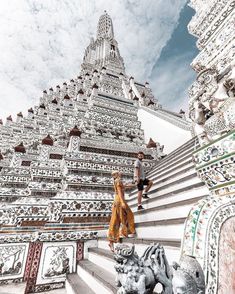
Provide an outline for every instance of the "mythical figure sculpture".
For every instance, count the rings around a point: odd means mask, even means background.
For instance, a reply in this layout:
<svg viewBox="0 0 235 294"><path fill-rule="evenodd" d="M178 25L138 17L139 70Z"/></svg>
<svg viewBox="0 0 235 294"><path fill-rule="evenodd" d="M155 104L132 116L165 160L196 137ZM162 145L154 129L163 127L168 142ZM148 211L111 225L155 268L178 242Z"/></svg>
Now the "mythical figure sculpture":
<svg viewBox="0 0 235 294"><path fill-rule="evenodd" d="M175 264L172 270L170 266L169 266L164 249L161 245L157 244L148 247L141 258L136 254L134 246L130 247L126 245L120 245L116 247L114 258L116 262L115 267L117 274L116 284L119 288L117 292L119 294L149 294L153 293L155 286L160 283L162 286L162 294L201 294L205 293L205 285L203 272L198 262L192 257L186 256L181 259L180 265Z"/></svg>
<svg viewBox="0 0 235 294"><path fill-rule="evenodd" d="M209 143L209 139L206 132L204 128L204 125L206 121L206 114L203 105L197 100L196 100L193 105L193 109L191 114L190 116L193 122L193 126L195 134L198 136L199 142L202 146L203 143Z"/></svg>
<svg viewBox="0 0 235 294"><path fill-rule="evenodd" d="M147 145L147 149L148 147L151 151L152 149L152 156L153 156L155 160L157 160L161 159L166 156L163 151L164 147L164 145L160 145L160 143L158 142L154 142L151 137Z"/></svg>
<svg viewBox="0 0 235 294"><path fill-rule="evenodd" d="M196 81L189 90L189 94L191 98L190 105L190 117L194 123L194 130L199 139L201 145L215 139L224 133L235 127L235 119L234 115L235 105L235 69L234 64L231 64L231 69L230 74L220 79L217 71L213 69L204 69L199 74Z"/></svg>
<svg viewBox="0 0 235 294"><path fill-rule="evenodd" d="M134 293L139 294L147 294L153 293L154 288L159 281L164 287L164 294L172 294L172 285L171 281L172 277L172 274L165 255L163 247L158 244L157 245L149 246L146 250L141 258L136 254L134 246L131 248L127 246L123 245L116 247L114 258L116 262L115 268L118 274L116 282L119 289L117 293L120 294Z"/></svg>

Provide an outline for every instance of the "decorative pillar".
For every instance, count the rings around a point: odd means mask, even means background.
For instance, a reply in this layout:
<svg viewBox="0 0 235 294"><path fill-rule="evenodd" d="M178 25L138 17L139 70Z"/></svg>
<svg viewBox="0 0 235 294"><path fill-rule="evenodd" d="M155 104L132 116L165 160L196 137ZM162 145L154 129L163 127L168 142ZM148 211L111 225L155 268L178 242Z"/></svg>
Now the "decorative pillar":
<svg viewBox="0 0 235 294"><path fill-rule="evenodd" d="M28 253L26 262L24 274L23 281L27 281L30 275L30 271L32 266L34 254L35 247L35 243L31 242L30 241L29 246Z"/></svg>
<svg viewBox="0 0 235 294"><path fill-rule="evenodd" d="M46 107L44 103L43 103L39 105L38 112L39 115L45 115Z"/></svg>
<svg viewBox="0 0 235 294"><path fill-rule="evenodd" d="M128 88L123 77L123 75L124 74L120 73L120 77L119 77L122 82L122 87L124 94L125 98L128 99L129 99L129 95Z"/></svg>
<svg viewBox="0 0 235 294"><path fill-rule="evenodd" d="M41 161L45 161L49 160L49 151L53 145L53 140L50 135L47 135L42 141L42 145L39 147L41 147L40 150L39 160Z"/></svg>
<svg viewBox="0 0 235 294"><path fill-rule="evenodd" d="M81 137L81 131L77 128L76 124L75 127L71 130L69 134L70 138L68 148L68 152L77 153L79 152L80 148L80 144L81 140L80 135Z"/></svg>
<svg viewBox="0 0 235 294"><path fill-rule="evenodd" d="M43 96L42 97L43 101L46 101L48 97L47 91L45 89L43 92Z"/></svg>
<svg viewBox="0 0 235 294"><path fill-rule="evenodd" d="M12 121L12 116L11 115L7 117L6 120L6 126L10 126L11 125L13 120Z"/></svg>
<svg viewBox="0 0 235 294"><path fill-rule="evenodd" d="M22 111L21 113L20 111L17 115L17 117L16 122L19 123L22 121L23 117Z"/></svg>
<svg viewBox="0 0 235 294"><path fill-rule="evenodd" d="M32 108L31 108L29 109L28 110L28 118L31 119L33 118L34 112Z"/></svg>
<svg viewBox="0 0 235 294"><path fill-rule="evenodd" d="M95 96L96 96L98 92L98 88L99 88L97 84L95 83L92 87L92 95Z"/></svg>
<svg viewBox="0 0 235 294"><path fill-rule="evenodd" d="M54 91L52 87L49 89L49 94L50 100L52 100L54 96Z"/></svg>
<svg viewBox="0 0 235 294"><path fill-rule="evenodd" d="M76 259L76 263L78 264L80 260L82 260L84 257L84 242L78 241L77 242L77 246Z"/></svg>
<svg viewBox="0 0 235 294"><path fill-rule="evenodd" d="M32 247L31 252L30 251L28 252L32 254L31 264L29 260L30 265L30 269L28 275L27 273L27 278L25 291L24 294L34 293L37 279L38 272L40 261L41 254L43 243L44 242L34 242L32 245L33 249Z"/></svg>
<svg viewBox="0 0 235 294"><path fill-rule="evenodd" d="M65 95L64 98L63 103L64 101L64 106L67 107L68 107L71 101L70 97L68 96L70 95Z"/></svg>
<svg viewBox="0 0 235 294"><path fill-rule="evenodd" d="M60 92L60 86L58 84L56 87L56 94L59 94Z"/></svg>
<svg viewBox="0 0 235 294"><path fill-rule="evenodd" d="M78 92L78 97L77 95L78 100L77 98L78 102L80 100L81 102L84 98L84 90L83 92L82 87Z"/></svg>
<svg viewBox="0 0 235 294"><path fill-rule="evenodd" d="M100 81L102 81L104 76L105 76L106 72L106 67L103 66L101 70L100 79Z"/></svg>
<svg viewBox="0 0 235 294"><path fill-rule="evenodd" d="M20 167L21 165L22 160L22 156L25 152L26 154L26 150L23 144L23 142L22 142L14 148L14 152L15 151L10 164L11 167Z"/></svg>
<svg viewBox="0 0 235 294"><path fill-rule="evenodd" d="M64 82L62 88L62 90L65 94L67 90L67 84L68 83Z"/></svg>

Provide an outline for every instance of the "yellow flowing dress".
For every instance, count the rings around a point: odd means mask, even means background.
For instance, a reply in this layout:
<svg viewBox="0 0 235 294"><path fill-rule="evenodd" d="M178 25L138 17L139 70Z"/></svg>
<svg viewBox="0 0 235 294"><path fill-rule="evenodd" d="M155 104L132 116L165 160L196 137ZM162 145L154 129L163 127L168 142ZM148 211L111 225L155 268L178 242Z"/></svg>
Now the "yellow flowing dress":
<svg viewBox="0 0 235 294"><path fill-rule="evenodd" d="M126 208L122 208L122 199L120 195L124 194L124 187L122 181L119 179L115 179L114 184L115 196L112 208L112 213L110 223L109 225L108 236L109 241L115 242L115 243L120 241L120 238L129 236L127 235L129 234L135 234L134 216L131 210L127 204L125 200L124 201Z"/></svg>

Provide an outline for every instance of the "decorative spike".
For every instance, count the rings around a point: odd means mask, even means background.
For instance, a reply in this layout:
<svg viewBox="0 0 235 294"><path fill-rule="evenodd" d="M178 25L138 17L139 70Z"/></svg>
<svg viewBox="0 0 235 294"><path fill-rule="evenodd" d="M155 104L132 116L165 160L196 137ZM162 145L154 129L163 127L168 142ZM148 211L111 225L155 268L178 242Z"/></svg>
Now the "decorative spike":
<svg viewBox="0 0 235 294"><path fill-rule="evenodd" d="M42 145L46 145L53 146L54 141L53 140L49 134L43 139L42 140Z"/></svg>
<svg viewBox="0 0 235 294"><path fill-rule="evenodd" d="M69 100L70 98L70 96L66 94L64 97L65 100Z"/></svg>
<svg viewBox="0 0 235 294"><path fill-rule="evenodd" d="M81 136L81 132L77 127L77 125L75 125L73 129L70 130L69 136L76 136L80 137Z"/></svg>
<svg viewBox="0 0 235 294"><path fill-rule="evenodd" d="M20 144L14 147L15 152L20 153L25 153L26 151L25 147L24 146L22 141Z"/></svg>
<svg viewBox="0 0 235 294"><path fill-rule="evenodd" d="M78 94L84 95L84 92L81 88L78 92Z"/></svg>

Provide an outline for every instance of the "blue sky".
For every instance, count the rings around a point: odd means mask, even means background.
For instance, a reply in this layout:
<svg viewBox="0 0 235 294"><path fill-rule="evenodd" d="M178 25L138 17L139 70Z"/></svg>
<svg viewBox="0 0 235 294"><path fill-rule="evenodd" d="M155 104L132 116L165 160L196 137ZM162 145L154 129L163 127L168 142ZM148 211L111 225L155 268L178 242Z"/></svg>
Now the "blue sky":
<svg viewBox="0 0 235 294"><path fill-rule="evenodd" d="M194 14L194 10L186 4L181 11L178 23L172 34L170 39L164 47L158 60L154 65L150 75L151 86L156 97L164 107L177 111L181 108L187 109L188 105L187 89L195 79L196 75L190 66L193 59L198 54L198 50L196 46L196 38L189 34L187 29L187 25Z"/></svg>
<svg viewBox="0 0 235 294"><path fill-rule="evenodd" d="M163 105L169 109L176 110L187 107L186 90L194 78L194 74L189 65L193 58L197 54L194 38L188 34L186 26L193 14L192 10L186 6L186 0L53 0L12 0L8 1L0 1L0 50L1 54L0 71L0 118L4 119L11 114L14 118L19 111L27 115L27 109L34 105L38 102L43 90L57 85L76 77L79 73L84 51L92 36L96 36L97 21L105 9L113 19L115 37L119 44L119 48L125 63L127 73L140 82L149 81L155 95Z"/></svg>

